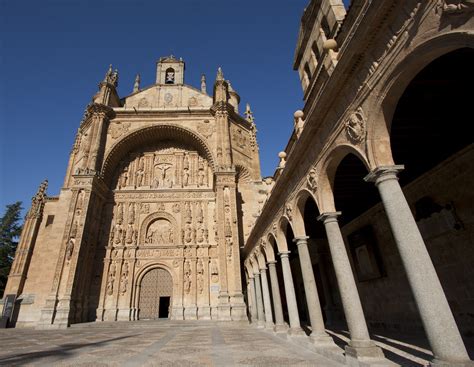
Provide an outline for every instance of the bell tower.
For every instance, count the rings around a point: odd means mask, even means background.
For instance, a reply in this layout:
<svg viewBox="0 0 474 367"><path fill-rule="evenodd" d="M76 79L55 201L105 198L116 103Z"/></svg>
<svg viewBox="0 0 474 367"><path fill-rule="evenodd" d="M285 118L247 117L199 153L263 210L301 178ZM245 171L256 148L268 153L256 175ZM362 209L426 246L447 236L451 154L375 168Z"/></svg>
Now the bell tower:
<svg viewBox="0 0 474 367"><path fill-rule="evenodd" d="M180 85L184 84L184 76L185 64L181 57L178 61L173 55L166 57L162 57L157 61L157 65L156 84Z"/></svg>

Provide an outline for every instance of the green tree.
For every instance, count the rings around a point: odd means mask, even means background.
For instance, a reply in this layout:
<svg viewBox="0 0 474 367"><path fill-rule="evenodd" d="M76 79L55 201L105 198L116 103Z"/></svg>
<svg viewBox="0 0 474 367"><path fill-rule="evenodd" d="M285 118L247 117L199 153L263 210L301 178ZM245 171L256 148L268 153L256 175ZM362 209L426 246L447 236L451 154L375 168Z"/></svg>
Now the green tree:
<svg viewBox="0 0 474 367"><path fill-rule="evenodd" d="M0 297L4 297L3 296L11 266L13 262L16 249L18 244L18 240L22 229L22 224L20 224L21 215L20 213L22 209L20 201L6 206L6 211L3 217L0 218Z"/></svg>

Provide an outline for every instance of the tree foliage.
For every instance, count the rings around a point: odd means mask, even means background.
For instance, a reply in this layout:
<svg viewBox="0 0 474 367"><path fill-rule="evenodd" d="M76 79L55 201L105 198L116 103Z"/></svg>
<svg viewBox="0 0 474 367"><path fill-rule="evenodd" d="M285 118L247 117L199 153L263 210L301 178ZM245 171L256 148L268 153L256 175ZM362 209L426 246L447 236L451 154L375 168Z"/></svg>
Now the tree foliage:
<svg viewBox="0 0 474 367"><path fill-rule="evenodd" d="M21 208L21 202L17 202L13 204L7 205L5 213L0 219L0 297L4 296L3 295L10 270L15 254L22 228L22 224L20 224L22 206Z"/></svg>

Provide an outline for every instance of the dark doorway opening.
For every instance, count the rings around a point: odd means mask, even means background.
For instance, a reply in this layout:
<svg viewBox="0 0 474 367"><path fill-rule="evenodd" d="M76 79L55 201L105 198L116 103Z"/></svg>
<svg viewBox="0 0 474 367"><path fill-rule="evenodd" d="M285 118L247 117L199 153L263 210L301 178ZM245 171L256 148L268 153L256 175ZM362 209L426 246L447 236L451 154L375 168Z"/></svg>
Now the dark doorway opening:
<svg viewBox="0 0 474 367"><path fill-rule="evenodd" d="M169 313L170 297L160 297L159 300L159 313L158 317L161 318L167 318L169 317Z"/></svg>

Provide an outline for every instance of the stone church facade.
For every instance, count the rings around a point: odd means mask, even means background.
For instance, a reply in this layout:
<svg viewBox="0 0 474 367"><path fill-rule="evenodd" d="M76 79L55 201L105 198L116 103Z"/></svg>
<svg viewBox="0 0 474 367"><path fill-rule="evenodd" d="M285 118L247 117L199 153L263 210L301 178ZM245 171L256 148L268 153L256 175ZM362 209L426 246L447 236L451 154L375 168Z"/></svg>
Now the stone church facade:
<svg viewBox="0 0 474 367"><path fill-rule="evenodd" d="M118 74L110 68L82 121L70 157L64 184L59 197L46 196L46 182L41 185L29 211L5 294L17 296L14 318L17 326L64 327L77 322L149 319L160 317L182 319L245 320L307 344L328 357L354 365L386 365L383 353L370 336L374 332L424 333L434 354L433 366L471 366L463 339L473 334L474 282L473 147L471 130L474 51L474 7L470 0L409 1L385 1L353 0L347 11L340 0L311 0L303 13L294 62L304 92L304 108L294 113L294 129L273 177L261 179L255 123L248 105L243 118L239 113L239 97L219 69L212 94L208 96L204 76L199 90L184 84L184 62L173 57L159 59L156 84L142 90L138 76L132 94L120 99L116 91ZM343 351L337 347L327 328L348 328L350 339Z"/></svg>
<svg viewBox="0 0 474 367"><path fill-rule="evenodd" d="M252 205L261 183L256 130L251 111L247 107L245 119L238 113L239 97L219 68L211 96L207 94L206 79L202 76L200 90L184 84L185 63L171 56L157 61L156 84L142 89L137 75L132 94L124 98L117 96L118 73L110 68L87 109L78 131L70 157L63 187L58 197L45 196L47 182L43 183L28 214L5 294L17 294L16 325L46 328L61 328L77 322L149 319L168 316L172 319L243 320L247 318L242 288L239 248L248 233L255 209Z"/></svg>

